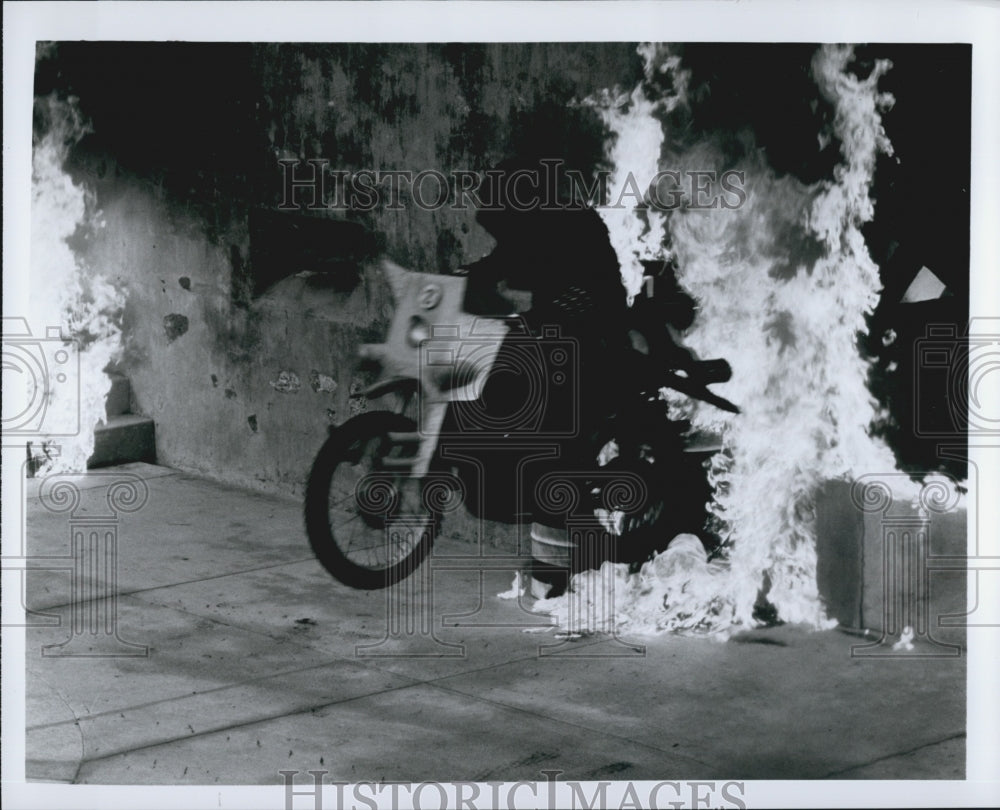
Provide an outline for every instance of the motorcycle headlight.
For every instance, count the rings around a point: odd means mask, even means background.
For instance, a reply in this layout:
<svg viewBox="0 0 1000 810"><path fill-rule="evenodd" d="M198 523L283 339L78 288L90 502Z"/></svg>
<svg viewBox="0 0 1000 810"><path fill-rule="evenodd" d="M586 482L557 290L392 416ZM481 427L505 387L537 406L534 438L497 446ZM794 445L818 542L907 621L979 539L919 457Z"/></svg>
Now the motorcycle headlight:
<svg viewBox="0 0 1000 810"><path fill-rule="evenodd" d="M424 341L430 339L430 327L428 322L418 316L411 317L409 326L406 337L408 344L412 347L416 348Z"/></svg>

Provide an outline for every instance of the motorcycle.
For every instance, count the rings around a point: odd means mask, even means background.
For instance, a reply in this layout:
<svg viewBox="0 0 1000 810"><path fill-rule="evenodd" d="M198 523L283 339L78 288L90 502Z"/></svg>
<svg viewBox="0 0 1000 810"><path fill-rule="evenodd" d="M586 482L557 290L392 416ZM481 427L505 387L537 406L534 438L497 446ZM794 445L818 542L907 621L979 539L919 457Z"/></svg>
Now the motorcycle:
<svg viewBox="0 0 1000 810"><path fill-rule="evenodd" d="M637 566L681 531L697 533L709 547L718 542L705 527L710 491L703 462L719 449L718 443L691 436L687 422L670 419L661 389L667 387L735 413L739 408L708 390L707 385L730 378L726 361L690 361L685 369L665 367L655 348L656 317L636 317L629 350L612 364L619 372L610 405L592 425L579 424L576 345L554 326L530 327L520 315L492 317L471 314L465 307L467 278L410 271L386 260L381 266L393 294L395 309L384 344L362 344L358 359L378 369L378 378L358 395L381 406L360 413L330 431L310 470L305 501L305 523L311 547L322 566L341 583L360 589L386 588L405 578L423 562L439 532L443 515L463 506L475 516L512 524L565 525L569 518L588 520L605 541L602 554L574 548L572 568L592 567L608 557ZM519 393L498 410L491 402L503 376L519 385ZM634 312L656 312L649 287Z"/></svg>

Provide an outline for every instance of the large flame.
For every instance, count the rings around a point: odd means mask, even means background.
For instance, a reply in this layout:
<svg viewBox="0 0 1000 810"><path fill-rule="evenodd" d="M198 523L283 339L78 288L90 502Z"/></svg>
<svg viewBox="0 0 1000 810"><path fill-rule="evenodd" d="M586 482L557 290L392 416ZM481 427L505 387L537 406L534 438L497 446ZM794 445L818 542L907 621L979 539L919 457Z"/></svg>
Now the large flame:
<svg viewBox="0 0 1000 810"><path fill-rule="evenodd" d="M647 190L642 184L649 183L659 169L664 133L659 118L684 102L689 74L680 67L680 58L661 45L643 44L638 47L645 64L645 80L628 93L608 90L584 102L595 108L614 136L609 145L608 158L612 168L608 183L614 198L598 210L608 228L611 241L619 260L623 282L630 302L639 291L644 273L641 260L663 258L663 238L666 221L664 213L656 208L641 209L642 216L637 215L636 205L643 203ZM659 89L659 82L666 83L670 90Z"/></svg>
<svg viewBox="0 0 1000 810"><path fill-rule="evenodd" d="M572 630L667 630L725 636L734 630L755 625L754 608L762 588L783 621L829 626L817 588L814 497L823 481L870 471L889 472L896 468L891 452L868 432L878 407L866 386L868 363L858 352L858 337L880 294L879 273L864 243L860 227L874 216L869 192L878 151L892 152L879 115L893 100L876 87L889 62L879 62L866 79L847 71L854 54L848 46L822 46L814 56L811 70L819 92L835 109L831 132L841 143L841 160L832 180L807 185L789 176L778 177L758 155L729 166L710 139L671 158L680 166L706 170L732 168L746 173L747 202L735 210L676 210L668 225L680 283L700 303L699 317L685 340L701 357L727 357L733 368L733 379L718 391L743 408L737 417L700 403L687 411L695 427L721 431L723 447L711 472L717 495L710 509L723 527L728 559L710 564L682 543L647 563L639 573L628 577L622 565L578 576L569 595L541 604ZM655 104L637 87L627 111L609 109L604 116L619 137L611 154L618 176L659 161L663 134L654 137ZM641 231L636 214L629 223L606 215L628 288L639 245L662 243L665 231ZM614 593L614 615L595 620L595 607ZM647 84L658 52L646 47Z"/></svg>
<svg viewBox="0 0 1000 810"><path fill-rule="evenodd" d="M75 104L53 96L36 100L36 120L44 132L36 133L32 161L31 238L29 304L29 323L36 337L46 338L45 329L57 327L71 358L68 375L54 370L43 382L48 403L42 429L55 435L45 436L45 472L83 472L94 447L94 428L105 418L104 405L112 382L103 369L121 353L119 321L124 298L103 276L92 271L71 247L69 239L87 239L101 224L93 192L72 179L64 168L70 148L89 131ZM72 431L75 435L59 435Z"/></svg>

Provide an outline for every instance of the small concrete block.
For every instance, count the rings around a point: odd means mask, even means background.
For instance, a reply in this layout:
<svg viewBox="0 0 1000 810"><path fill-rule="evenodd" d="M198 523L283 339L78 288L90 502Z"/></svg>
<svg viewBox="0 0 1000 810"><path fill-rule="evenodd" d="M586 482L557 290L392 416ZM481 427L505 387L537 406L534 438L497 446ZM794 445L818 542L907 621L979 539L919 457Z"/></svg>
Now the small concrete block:
<svg viewBox="0 0 1000 810"><path fill-rule="evenodd" d="M126 414L109 418L106 424L95 428L95 443L93 455L88 460L88 468L133 462L144 462L155 463L156 457L154 421L147 417Z"/></svg>
<svg viewBox="0 0 1000 810"><path fill-rule="evenodd" d="M817 581L819 591L829 617L836 618L842 627L860 628L862 595L862 542L864 535L863 513L852 503L850 495L851 483L842 481L826 481L816 499Z"/></svg>
<svg viewBox="0 0 1000 810"><path fill-rule="evenodd" d="M841 626L898 636L910 625L919 638L928 636L945 644L965 644L965 633L960 620L945 618L939 628L942 617L964 614L966 602L966 571L951 565L945 567L937 565L934 558L965 556L967 511L963 508L921 514L907 499L893 498L882 510L866 511L851 499L851 482L827 481L816 498L817 584L830 618L836 618Z"/></svg>

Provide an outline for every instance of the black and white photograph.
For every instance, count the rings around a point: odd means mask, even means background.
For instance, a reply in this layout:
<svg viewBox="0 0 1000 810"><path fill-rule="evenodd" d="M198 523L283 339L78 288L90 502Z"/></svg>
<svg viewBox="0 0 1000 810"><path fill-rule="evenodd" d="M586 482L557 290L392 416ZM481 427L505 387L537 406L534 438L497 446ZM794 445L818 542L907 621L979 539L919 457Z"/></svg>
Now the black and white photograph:
<svg viewBox="0 0 1000 810"><path fill-rule="evenodd" d="M1000 431L1000 301L996 290L998 8L971 3L847 4L599 2L375 2L351 3L5 3L3 394L3 792L7 807L474 808L997 806L1000 551L994 499Z"/></svg>

